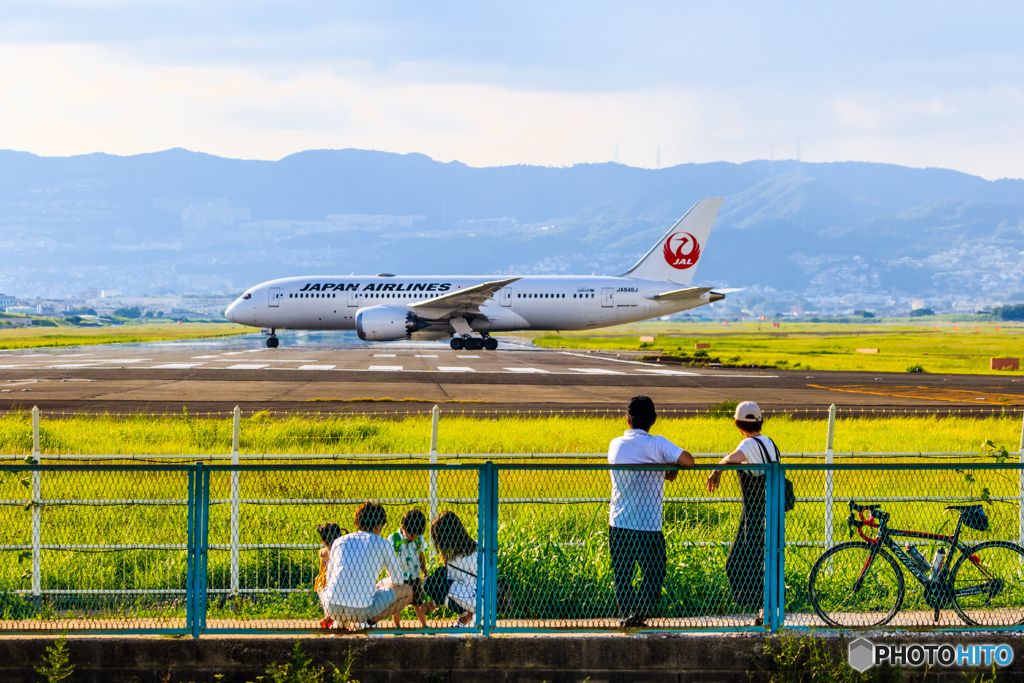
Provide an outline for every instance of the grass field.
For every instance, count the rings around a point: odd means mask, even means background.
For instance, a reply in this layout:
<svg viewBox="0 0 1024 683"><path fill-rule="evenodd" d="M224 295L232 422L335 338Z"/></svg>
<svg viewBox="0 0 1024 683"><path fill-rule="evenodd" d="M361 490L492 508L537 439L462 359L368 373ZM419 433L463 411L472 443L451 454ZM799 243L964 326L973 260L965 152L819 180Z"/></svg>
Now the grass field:
<svg viewBox="0 0 1024 683"><path fill-rule="evenodd" d="M229 597L230 575L230 474L211 474L209 586L213 590L207 616L241 626L286 627L319 619L319 606L312 592L317 523L334 520L349 528L357 501L373 498L387 502L391 532L406 509L425 506L430 477L425 471L255 472L240 475L240 587L265 591ZM93 550L42 550L42 586L50 590L182 590L185 582L185 555L182 549L156 546L185 544L187 481L185 473L164 471L129 474L109 471L43 473L41 515L43 544L76 544ZM616 614L607 544L608 472L572 470L499 472L499 573L510 588L501 615L524 625L557 618L566 625ZM703 490L707 472L691 471L666 487L665 513L669 568L662 603L663 616L684 617L714 627L722 618L746 612L732 601L723 567L740 513L736 477L727 476L714 496ZM834 538L845 541L845 500L866 502L900 496L937 500L887 502L896 526L927 531L948 530L952 517L941 508L950 501L985 500L992 525L988 533L971 532L970 540L1017 538L1018 505L1019 485L1017 472L967 470L961 463L958 470L845 471L834 474ZM142 597L66 595L34 605L11 593L30 586L31 532L30 479L9 470L0 473L0 543L20 547L0 552L0 619L24 619L58 630L75 618L162 619L177 625L185 614L179 596L157 593ZM249 453L424 453L429 446L430 418L387 419L257 415L242 422L242 451ZM80 417L42 421L42 453L227 453L230 447L230 419L158 418ZM478 419L443 416L439 443L441 452L602 452L623 427L619 419L566 417ZM986 439L1015 451L1020 432L1019 415L979 419L907 417L837 420L836 447L840 450L978 451ZM792 471L790 477L803 500L787 518L787 600L794 619L807 618L807 572L823 549L825 480L822 472ZM697 452L732 450L739 436L727 417L662 419L653 430ZM449 467L438 475L439 508L455 510L476 537L477 472ZM784 451L822 451L825 422L773 417L766 428ZM20 454L32 447L27 414L0 417L0 451ZM921 592L909 579L906 610L922 609ZM95 548L105 544L135 544L142 548L116 551ZM308 547L272 548L273 544L303 544Z"/></svg>
<svg viewBox="0 0 1024 683"><path fill-rule="evenodd" d="M171 455L228 454L231 449L231 416L227 414L207 419L184 414L159 416L71 416L42 419L40 433L42 454ZM299 414L279 417L259 413L241 420L240 451L247 454L280 453L422 454L430 451L430 416L415 415L398 419L359 415L348 416ZM535 417L520 415L480 418L441 413L438 448L443 453L602 453L625 426L624 418L559 416ZM1020 414L1010 414L984 418L909 416L863 419L837 418L834 442L836 452L977 452L983 442L990 440L1012 451L1018 450L1021 428ZM660 419L654 430L695 453L731 452L740 438L729 417L705 416ZM826 420L796 420L786 413L771 417L764 428L785 452L824 452L827 428ZM0 416L0 453L27 454L31 452L31 419L28 410Z"/></svg>
<svg viewBox="0 0 1024 683"><path fill-rule="evenodd" d="M103 344L215 338L251 333L252 329L231 323L176 323L172 321L152 321L125 324L119 327L83 328L69 327L25 327L0 329L0 350L48 347L83 346Z"/></svg>
<svg viewBox="0 0 1024 683"><path fill-rule="evenodd" d="M599 336L551 335L534 339L535 345L554 348L616 350L645 350L663 355L692 358L696 352L695 343L708 343L707 355L727 365L819 370L855 370L889 372L905 372L916 365L931 373L954 373L1020 375L1020 371L989 371L989 359L993 357L1024 358L1024 330L991 325L970 326L946 325L937 329L905 326L883 329L878 326L821 326L805 323L783 323L783 327L758 332L749 324L712 327L705 325L683 328L678 326L649 329L648 334L656 335L655 342L640 342L640 332L633 331L634 336L603 335ZM878 349L878 353L858 353L856 349Z"/></svg>

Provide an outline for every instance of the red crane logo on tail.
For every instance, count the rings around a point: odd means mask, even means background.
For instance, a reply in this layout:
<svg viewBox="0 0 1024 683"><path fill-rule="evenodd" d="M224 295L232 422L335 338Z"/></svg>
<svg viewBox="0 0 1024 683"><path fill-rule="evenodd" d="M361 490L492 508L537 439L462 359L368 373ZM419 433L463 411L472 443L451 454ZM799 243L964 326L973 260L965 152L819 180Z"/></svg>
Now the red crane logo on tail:
<svg viewBox="0 0 1024 683"><path fill-rule="evenodd" d="M676 232L669 236L664 243L663 254L667 263L674 268L682 270L690 268L696 264L700 256L700 245L693 235L687 232Z"/></svg>

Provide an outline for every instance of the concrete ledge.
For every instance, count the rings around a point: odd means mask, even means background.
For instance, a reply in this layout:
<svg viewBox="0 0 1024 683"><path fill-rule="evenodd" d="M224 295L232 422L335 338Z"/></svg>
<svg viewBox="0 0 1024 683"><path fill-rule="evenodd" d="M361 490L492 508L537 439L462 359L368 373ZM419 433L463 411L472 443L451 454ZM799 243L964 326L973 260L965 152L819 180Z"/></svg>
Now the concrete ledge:
<svg viewBox="0 0 1024 683"><path fill-rule="evenodd" d="M593 683L688 683L692 681L747 683L761 679L763 636L673 635L616 636L468 637L418 636L367 638L363 636L301 637L304 650L318 665L343 663L349 650L357 657L353 675L362 683L542 683L575 683L589 679ZM69 649L76 668L72 683L215 683L215 675L222 674L221 683L247 683L264 674L271 662L287 662L295 637L212 637L199 640L149 637L69 637ZM9 683L33 683L41 679L31 668L41 663L45 649L54 638L0 638L0 680ZM951 636L925 634L872 639L876 642L985 644L1008 643L1017 651L1024 643L1021 636L991 635ZM1024 651L1020 651L1012 666L1000 672L1000 680L1024 680ZM833 637L825 639L833 653L845 661L846 641Z"/></svg>

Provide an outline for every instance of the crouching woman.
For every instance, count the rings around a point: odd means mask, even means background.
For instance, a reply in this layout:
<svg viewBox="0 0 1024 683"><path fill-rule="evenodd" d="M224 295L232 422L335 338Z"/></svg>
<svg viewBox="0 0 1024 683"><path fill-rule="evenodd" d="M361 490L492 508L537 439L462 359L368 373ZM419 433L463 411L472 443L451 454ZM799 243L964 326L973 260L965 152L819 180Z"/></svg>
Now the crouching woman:
<svg viewBox="0 0 1024 683"><path fill-rule="evenodd" d="M424 589L434 603L445 606L457 614L459 626L468 626L472 624L476 609L477 587L478 551L477 542L469 535L461 521L454 512L444 511L431 522L431 541L443 560L445 566L435 571L425 582Z"/></svg>

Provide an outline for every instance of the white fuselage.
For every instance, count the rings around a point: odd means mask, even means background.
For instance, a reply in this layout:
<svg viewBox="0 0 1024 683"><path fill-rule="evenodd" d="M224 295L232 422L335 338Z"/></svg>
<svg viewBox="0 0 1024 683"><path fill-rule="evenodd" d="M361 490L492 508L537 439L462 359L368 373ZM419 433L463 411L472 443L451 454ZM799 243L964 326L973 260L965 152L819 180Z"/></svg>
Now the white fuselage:
<svg viewBox="0 0 1024 683"><path fill-rule="evenodd" d="M472 330L484 333L524 330L581 330L641 321L697 307L722 297L707 293L697 297L656 302L647 297L678 289L678 284L605 276L522 276L515 282L497 291L492 298L479 306L479 314L467 317ZM226 316L238 324L280 330L355 330L357 311L370 306L386 306L404 309L419 315L430 312L410 305L493 280L494 276L308 276L272 280L251 288L227 309Z"/></svg>

